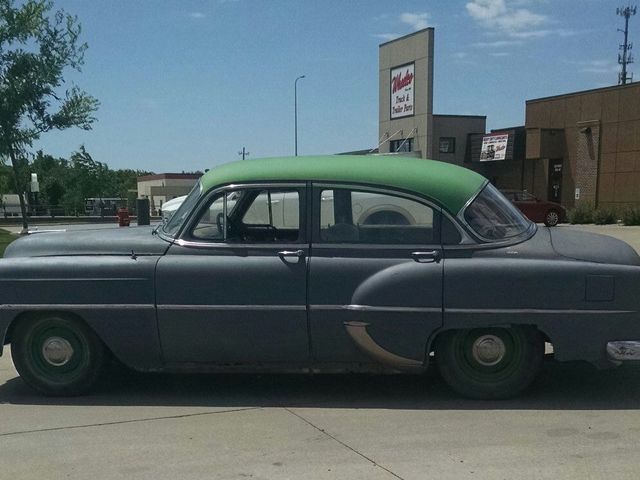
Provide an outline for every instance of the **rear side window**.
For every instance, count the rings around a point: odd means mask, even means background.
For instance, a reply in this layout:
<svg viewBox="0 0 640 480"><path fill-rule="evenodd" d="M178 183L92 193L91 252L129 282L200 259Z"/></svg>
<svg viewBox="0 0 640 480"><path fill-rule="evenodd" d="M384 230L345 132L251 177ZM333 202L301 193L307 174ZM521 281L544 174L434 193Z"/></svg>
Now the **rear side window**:
<svg viewBox="0 0 640 480"><path fill-rule="evenodd" d="M432 208L413 200L383 193L344 189L327 189L320 192L320 241L330 243L390 244L394 245L411 244L429 244L438 243L434 226L437 215Z"/></svg>
<svg viewBox="0 0 640 480"><path fill-rule="evenodd" d="M505 239L522 234L529 228L531 222L491 184L487 184L468 207L464 210L464 218L477 235L484 239L492 241Z"/></svg>

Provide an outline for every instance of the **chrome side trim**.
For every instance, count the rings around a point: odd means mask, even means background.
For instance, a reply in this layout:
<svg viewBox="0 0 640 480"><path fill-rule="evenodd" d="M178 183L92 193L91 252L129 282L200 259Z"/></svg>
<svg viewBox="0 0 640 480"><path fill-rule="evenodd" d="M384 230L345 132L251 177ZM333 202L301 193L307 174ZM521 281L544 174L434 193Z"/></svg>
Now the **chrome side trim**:
<svg viewBox="0 0 640 480"><path fill-rule="evenodd" d="M132 310L155 309L154 304L5 304L0 306L0 310L61 310L85 309L118 310Z"/></svg>
<svg viewBox="0 0 640 480"><path fill-rule="evenodd" d="M321 305L317 304L319 305L309 305L309 309L313 311L332 311L343 310L345 306L343 305Z"/></svg>
<svg viewBox="0 0 640 480"><path fill-rule="evenodd" d="M241 305L237 304L225 305L179 305L157 305L158 310L169 311L184 310L199 311L220 311L231 310L250 311L255 310L266 311L270 310L289 311L306 311L306 305Z"/></svg>
<svg viewBox="0 0 640 480"><path fill-rule="evenodd" d="M82 278L52 278L43 277L39 278L1 278L0 282L45 282L50 281L81 282L108 282L115 281L119 282L128 281L148 281L153 279L151 278L125 278L127 277L119 278L88 278L90 277Z"/></svg>
<svg viewBox="0 0 640 480"><path fill-rule="evenodd" d="M442 312L442 307L409 307L387 306L379 306L361 305L353 304L351 305L345 305L343 308L347 310L355 311L374 312L415 312L434 313L438 313Z"/></svg>
<svg viewBox="0 0 640 480"><path fill-rule="evenodd" d="M640 341L615 341L607 343L606 348L607 353L610 358L617 361L623 361L640 360Z"/></svg>
<svg viewBox="0 0 640 480"><path fill-rule="evenodd" d="M349 335L356 344L363 352L384 365L399 369L412 369L419 368L423 366L422 362L400 356L388 351L382 347L368 334L367 329L368 323L362 322L345 322L344 325Z"/></svg>
<svg viewBox="0 0 640 480"><path fill-rule="evenodd" d="M523 314L580 314L595 315L618 314L628 314L637 313L637 311L631 310L623 310L579 309L537 309L517 308L495 309L458 308L445 308L444 313L481 314L491 314L495 313L502 314L510 313Z"/></svg>
<svg viewBox="0 0 640 480"><path fill-rule="evenodd" d="M407 313L411 312L434 313L438 313L442 312L442 308L438 307L411 307L389 306L377 306L365 305L352 304L348 305L309 305L309 309L315 311L339 311L346 310L351 311L374 312L403 312Z"/></svg>

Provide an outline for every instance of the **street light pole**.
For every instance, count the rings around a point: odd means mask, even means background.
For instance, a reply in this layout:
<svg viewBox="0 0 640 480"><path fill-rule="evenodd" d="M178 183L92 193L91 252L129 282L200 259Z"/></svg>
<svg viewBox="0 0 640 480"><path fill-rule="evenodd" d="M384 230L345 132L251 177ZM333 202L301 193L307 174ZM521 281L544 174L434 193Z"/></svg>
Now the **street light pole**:
<svg viewBox="0 0 640 480"><path fill-rule="evenodd" d="M295 139L295 156L299 155L298 154L298 146L297 123L297 84L298 80L305 78L305 75L300 75L302 76L297 77L294 82L294 107Z"/></svg>

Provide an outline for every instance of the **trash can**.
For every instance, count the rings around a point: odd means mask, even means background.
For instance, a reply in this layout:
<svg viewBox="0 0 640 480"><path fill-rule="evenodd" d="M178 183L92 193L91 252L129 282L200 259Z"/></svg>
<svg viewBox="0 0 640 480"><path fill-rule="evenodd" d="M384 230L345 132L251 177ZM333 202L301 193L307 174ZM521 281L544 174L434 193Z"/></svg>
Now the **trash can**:
<svg viewBox="0 0 640 480"><path fill-rule="evenodd" d="M117 216L119 225L121 227L126 227L130 226L130 216L127 208L119 208L117 212Z"/></svg>
<svg viewBox="0 0 640 480"><path fill-rule="evenodd" d="M137 220L137 224L140 226L146 225L150 225L150 204L149 199L143 198L139 198L136 200Z"/></svg>

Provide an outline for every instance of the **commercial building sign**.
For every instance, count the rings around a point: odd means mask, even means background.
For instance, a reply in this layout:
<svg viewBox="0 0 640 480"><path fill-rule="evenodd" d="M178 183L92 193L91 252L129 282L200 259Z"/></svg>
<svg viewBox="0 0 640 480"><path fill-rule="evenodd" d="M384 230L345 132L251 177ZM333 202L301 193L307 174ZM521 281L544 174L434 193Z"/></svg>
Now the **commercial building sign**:
<svg viewBox="0 0 640 480"><path fill-rule="evenodd" d="M492 135L484 136L483 139L480 156L480 161L492 161L505 160L509 134L498 134L496 135Z"/></svg>
<svg viewBox="0 0 640 480"><path fill-rule="evenodd" d="M391 69L390 74L390 103L391 107L390 114L390 119L395 119L414 115L414 83L415 76L414 74L415 64L411 63Z"/></svg>

